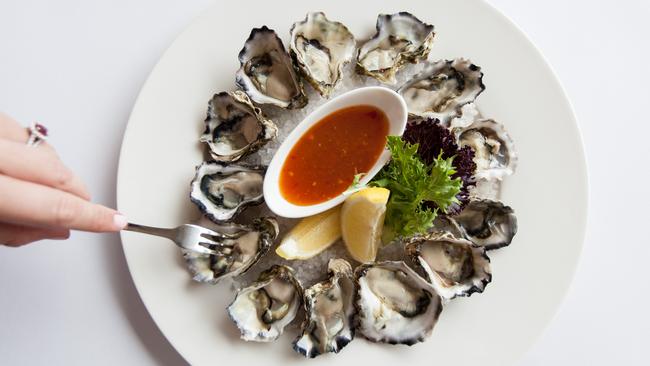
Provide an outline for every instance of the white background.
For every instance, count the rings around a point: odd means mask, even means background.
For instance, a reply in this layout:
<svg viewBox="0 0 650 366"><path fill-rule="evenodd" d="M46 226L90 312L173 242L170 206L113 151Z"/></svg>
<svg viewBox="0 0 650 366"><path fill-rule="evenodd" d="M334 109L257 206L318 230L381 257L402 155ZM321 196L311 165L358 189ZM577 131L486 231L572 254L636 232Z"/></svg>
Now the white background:
<svg viewBox="0 0 650 366"><path fill-rule="evenodd" d="M588 158L590 186L590 213L584 250L572 287L552 324L519 365L648 365L645 354L650 336L650 287L647 262L650 258L648 182L650 178L650 121L645 108L650 101L650 4L647 0L610 2L545 0L524 1L492 0L492 4L518 24L539 48L556 71L575 107ZM44 122L51 129L52 141L62 157L88 184L96 201L114 207L117 160L123 131L135 98L153 65L181 30L214 1L91 1L3 0L0 4L0 110L25 123L35 120ZM0 365L156 365L181 365L185 363L162 336L144 308L131 281L117 235L76 233L66 242L44 242L18 249L0 248ZM557 210L572 210L569 201Z"/></svg>

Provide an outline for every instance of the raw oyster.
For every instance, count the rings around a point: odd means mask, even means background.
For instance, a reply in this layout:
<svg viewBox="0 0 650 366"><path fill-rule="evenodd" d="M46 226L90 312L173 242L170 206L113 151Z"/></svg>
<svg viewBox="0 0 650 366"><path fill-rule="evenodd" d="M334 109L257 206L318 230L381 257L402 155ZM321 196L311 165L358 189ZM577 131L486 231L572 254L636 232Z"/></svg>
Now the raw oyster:
<svg viewBox="0 0 650 366"><path fill-rule="evenodd" d="M395 84L395 74L406 62L416 63L427 58L434 38L434 26L424 23L408 12L402 12L391 15L380 14L377 19L375 35L360 47L357 57L357 71L375 78L386 83Z"/></svg>
<svg viewBox="0 0 650 366"><path fill-rule="evenodd" d="M413 261L423 269L428 279L441 297L447 300L452 299L457 296L469 296L475 292L482 292L491 279L490 261L485 252L485 248L476 246L471 242L465 239L456 238L449 233L438 232L429 235L410 239L406 246L406 251Z"/></svg>
<svg viewBox="0 0 650 366"><path fill-rule="evenodd" d="M292 58L307 81L323 96L328 97L330 93L341 77L344 65L352 59L356 46L355 38L345 25L339 22L329 21L323 12L309 12L304 21L294 23L290 31L290 51Z"/></svg>
<svg viewBox="0 0 650 366"><path fill-rule="evenodd" d="M474 102L463 105L460 109L460 115L452 119L448 127L453 130L465 128L475 122L479 118L480 114Z"/></svg>
<svg viewBox="0 0 650 366"><path fill-rule="evenodd" d="M442 214L438 214L434 220L433 225L431 232L445 232L450 234L457 238L463 238L463 232L459 225L453 220L452 215Z"/></svg>
<svg viewBox="0 0 650 366"><path fill-rule="evenodd" d="M239 290L233 302L227 308L229 315L241 332L241 338L247 341L269 342L278 338L282 333L284 329L295 317L301 307L302 299L302 287L295 277L292 269L282 265L275 265L260 274L257 280L249 286Z"/></svg>
<svg viewBox="0 0 650 366"><path fill-rule="evenodd" d="M263 192L263 181L266 167L256 166L249 166L234 164L226 165L214 162L205 162L197 167L196 174L191 183L190 198L208 218L217 223L230 220L247 206L258 204L264 201Z"/></svg>
<svg viewBox="0 0 650 366"><path fill-rule="evenodd" d="M432 285L401 261L387 261L377 263L360 265L355 271L358 287L356 306L358 311L358 331L371 341L395 344L404 344L411 345L424 340L431 332L442 310L442 302Z"/></svg>
<svg viewBox="0 0 650 366"><path fill-rule="evenodd" d="M304 107L308 100L304 93L302 83L294 68L290 57L285 50L282 42L275 32L264 26L252 30L248 39L239 54L240 68L236 74L236 84L255 102L259 104L270 104L289 109L300 108Z"/></svg>
<svg viewBox="0 0 650 366"><path fill-rule="evenodd" d="M302 334L293 343L294 350L306 357L313 358L321 354L329 352L337 353L354 338L354 315L355 311L354 304L355 287L351 265L343 259L331 259L328 264L329 279L316 284L305 290L304 299L304 306L307 317L302 326Z"/></svg>
<svg viewBox="0 0 650 366"><path fill-rule="evenodd" d="M278 129L273 122L265 117L260 109L254 106L246 94L240 91L222 92L214 95L208 105L207 117L205 121L205 131L198 140L207 144L212 158L217 161L228 162L235 161L248 154L257 150L263 145L277 136Z"/></svg>
<svg viewBox="0 0 650 366"><path fill-rule="evenodd" d="M474 161L477 165L476 174L477 179L501 179L505 176L513 173L516 167L518 158L515 150L513 141L502 125L493 120L487 119L476 121L465 128L457 130L457 138L460 146L471 146L475 152Z"/></svg>
<svg viewBox="0 0 650 366"><path fill-rule="evenodd" d="M453 60L442 60L427 64L423 70L399 88L398 92L403 96L408 107L409 114L420 117L435 118L439 119L443 125L448 126L451 119L460 115L462 106L473 101L485 88L482 80L483 74L480 68L465 59L457 58Z"/></svg>
<svg viewBox="0 0 650 366"><path fill-rule="evenodd" d="M266 254L276 238L279 231L277 221L273 218L268 217L256 219L251 226L227 223L212 228L223 236L211 238L220 245L214 248L220 255L208 255L184 250L183 255L188 265L190 271L195 281L214 284L223 278L240 275L245 272L265 254Z"/></svg>
<svg viewBox="0 0 650 366"><path fill-rule="evenodd" d="M486 199L471 200L460 214L452 218L458 225L464 238L469 240L476 245L484 247L488 250L501 248L510 244L517 231L517 220L512 208L500 202Z"/></svg>

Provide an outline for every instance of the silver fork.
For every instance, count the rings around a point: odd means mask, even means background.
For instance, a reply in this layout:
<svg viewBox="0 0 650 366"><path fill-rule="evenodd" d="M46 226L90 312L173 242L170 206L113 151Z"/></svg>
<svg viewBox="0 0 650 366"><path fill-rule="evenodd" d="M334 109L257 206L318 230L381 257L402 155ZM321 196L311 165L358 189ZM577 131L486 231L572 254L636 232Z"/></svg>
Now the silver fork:
<svg viewBox="0 0 650 366"><path fill-rule="evenodd" d="M213 238L223 238L228 236L197 225L189 224L185 224L175 228L160 228L130 223L129 223L123 230L148 234L166 238L171 240L178 246L183 249L203 254L216 255L220 253L216 251L213 248L222 246Z"/></svg>

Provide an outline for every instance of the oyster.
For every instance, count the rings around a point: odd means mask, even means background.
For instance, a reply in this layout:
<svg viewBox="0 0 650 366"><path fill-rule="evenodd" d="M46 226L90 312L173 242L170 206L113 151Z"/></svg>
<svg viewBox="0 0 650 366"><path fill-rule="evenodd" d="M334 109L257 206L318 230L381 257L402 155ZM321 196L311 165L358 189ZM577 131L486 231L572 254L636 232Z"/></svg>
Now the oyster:
<svg viewBox="0 0 650 366"><path fill-rule="evenodd" d="M227 165L211 162L205 162L197 167L196 174L191 183L190 198L208 218L217 223L230 220L247 206L258 204L264 201L263 192L263 181L266 167L238 165L234 164Z"/></svg>
<svg viewBox="0 0 650 366"><path fill-rule="evenodd" d="M349 263L343 259L331 259L328 264L328 268L330 276L327 280L316 284L305 290L304 299L304 306L307 317L302 326L302 334L293 343L294 350L307 357L312 358L324 353L331 352L337 353L354 338L354 328L353 319L355 311L354 304L355 285L354 285L352 269Z"/></svg>
<svg viewBox="0 0 650 366"><path fill-rule="evenodd" d="M290 57L285 50L283 43L273 30L264 26L252 30L248 39L239 54L240 68L236 74L236 84L255 102L259 104L270 104L289 109L301 108L307 104L307 98L303 90L302 83L294 68Z"/></svg>
<svg viewBox="0 0 650 366"><path fill-rule="evenodd" d="M290 52L292 57L305 79L323 96L328 97L330 93L341 77L344 65L352 59L356 46L355 38L345 25L339 22L329 21L323 12L309 12L304 21L294 23L290 31Z"/></svg>
<svg viewBox="0 0 650 366"><path fill-rule="evenodd" d="M491 279L490 261L485 252L485 248L476 246L471 242L465 239L459 239L448 233L442 233L438 232L422 237L411 238L406 246L406 251L413 261L423 269L428 279L441 297L447 300L452 299L457 296L469 296L475 292L482 292Z"/></svg>
<svg viewBox="0 0 650 366"><path fill-rule="evenodd" d="M457 138L460 146L471 146L475 152L474 161L477 165L476 172L477 179L501 179L505 176L513 173L516 167L518 158L515 150L513 141L502 125L490 119L486 119L476 121L465 128L457 130Z"/></svg>
<svg viewBox="0 0 650 366"><path fill-rule="evenodd" d="M235 161L248 154L255 151L269 141L276 137L278 130L274 123L265 117L260 109L254 106L246 94L240 91L222 92L214 95L208 105L207 117L205 121L205 130L198 141L208 144L210 156L216 161L229 162Z"/></svg>
<svg viewBox="0 0 650 366"><path fill-rule="evenodd" d="M212 228L223 236L211 238L219 244L215 249L220 255L212 255L202 254L190 251L183 251L183 255L188 265L190 271L195 281L214 284L223 278L240 275L245 272L269 250L278 234L278 224L276 220L270 217L256 219L251 226L229 223L222 224Z"/></svg>
<svg viewBox="0 0 650 366"><path fill-rule="evenodd" d="M463 105L460 109L460 115L452 119L449 125L449 129L455 130L465 128L475 122L479 118L480 114L474 102Z"/></svg>
<svg viewBox="0 0 650 366"><path fill-rule="evenodd" d="M415 63L427 58L434 38L434 26L424 23L408 12L402 12L391 15L380 14L377 19L375 35L360 47L357 57L357 71L375 78L386 83L395 84L395 74L406 62Z"/></svg>
<svg viewBox="0 0 650 366"><path fill-rule="evenodd" d="M439 119L444 125L448 125L451 119L460 115L462 106L473 101L485 88L482 80L483 74L480 68L465 59L457 58L453 60L442 60L427 64L423 70L399 88L398 92L404 97L409 113L414 116Z"/></svg>
<svg viewBox="0 0 650 366"><path fill-rule="evenodd" d="M442 214L438 214L434 220L433 225L431 232L443 232L448 233L457 238L463 238L463 232L458 223L454 220L452 215Z"/></svg>
<svg viewBox="0 0 650 366"><path fill-rule="evenodd" d="M365 264L358 267L355 272L358 286L356 306L358 311L358 331L371 341L395 344L404 344L411 345L424 340L431 332L442 310L442 304L441 299L432 286L402 261L387 261L371 264Z"/></svg>
<svg viewBox="0 0 650 366"><path fill-rule="evenodd" d="M509 245L517 231L517 220L512 208L497 201L482 199L470 201L460 214L451 219L457 223L464 238L469 240L476 245L484 247L486 250L497 249Z"/></svg>
<svg viewBox="0 0 650 366"><path fill-rule="evenodd" d="M233 302L227 308L229 315L241 332L241 338L247 341L269 342L278 338L282 333L284 329L295 317L301 307L302 299L302 287L295 277L292 269L282 265L275 265L260 274L257 280L249 286L239 290Z"/></svg>

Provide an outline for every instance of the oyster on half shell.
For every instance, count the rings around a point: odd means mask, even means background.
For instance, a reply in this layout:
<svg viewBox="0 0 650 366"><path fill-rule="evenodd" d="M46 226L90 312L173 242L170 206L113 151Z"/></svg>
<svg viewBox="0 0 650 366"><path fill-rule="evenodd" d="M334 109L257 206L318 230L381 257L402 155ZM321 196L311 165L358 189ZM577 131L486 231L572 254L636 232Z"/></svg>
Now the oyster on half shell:
<svg viewBox="0 0 650 366"><path fill-rule="evenodd" d="M264 255L268 252L279 232L277 221L273 218L267 217L257 219L250 225L242 225L231 223L220 224L212 228L221 235L211 239L219 244L213 249L217 251L218 255L202 254L190 251L183 251L184 258L195 281L214 284L223 278L240 275L245 272Z"/></svg>
<svg viewBox="0 0 650 366"><path fill-rule="evenodd" d="M268 342L277 339L283 332L285 326L292 322L300 309L302 302L302 288L291 268L283 265L275 265L260 274L257 280L252 284L239 290L233 302L229 305L227 310L229 315L241 332L241 338L247 341Z"/></svg>
<svg viewBox="0 0 650 366"><path fill-rule="evenodd" d="M285 50L283 43L273 30L264 26L252 30L248 39L239 54L240 68L236 74L236 84L257 104L270 104L289 109L300 108L304 107L308 100L304 93L302 83L294 68L290 57Z"/></svg>
<svg viewBox="0 0 650 366"><path fill-rule="evenodd" d="M460 146L471 146L475 152L474 161L477 165L476 172L477 179L485 179L489 180L496 179L500 180L505 176L513 174L517 164L518 156L515 150L513 140L506 131L502 124L490 119L482 119L474 122L468 126L456 130L457 139Z"/></svg>
<svg viewBox="0 0 650 366"><path fill-rule="evenodd" d="M443 305L440 297L431 284L421 277L402 261L388 261L369 264L363 264L355 270L358 288L356 304L358 312L358 331L368 339L375 342L411 345L422 341L429 336L442 310Z"/></svg>
<svg viewBox="0 0 650 366"><path fill-rule="evenodd" d="M460 214L453 217L447 218L456 223L463 237L471 241L476 245L484 247L487 250L497 249L509 245L516 234L517 230L517 219L512 208L498 201L483 199L479 199L470 201Z"/></svg>
<svg viewBox="0 0 650 366"><path fill-rule="evenodd" d="M310 12L303 21L294 23L290 31L290 53L301 73L310 84L323 96L327 97L340 79L345 65L353 58L356 45L355 38L345 25L339 22L329 21L323 12Z"/></svg>
<svg viewBox="0 0 650 366"><path fill-rule="evenodd" d="M475 100L478 95L485 89L482 79L483 75L480 68L466 59L458 58L451 60L442 60L427 64L425 68L397 90L405 100L410 115L414 116L439 119L443 125L448 126L451 119L460 116L462 106Z"/></svg>
<svg viewBox="0 0 650 366"><path fill-rule="evenodd" d="M277 136L278 129L273 122L265 117L260 109L254 106L246 94L240 91L222 92L214 95L208 105L207 117L205 121L205 130L199 141L207 144L212 158L217 161L226 162L236 161L248 154L257 150L262 146Z"/></svg>
<svg viewBox="0 0 650 366"><path fill-rule="evenodd" d="M307 317L302 326L302 333L293 343L294 350L306 357L313 358L321 354L329 352L337 353L354 338L354 316L355 312L354 303L355 287L351 265L343 259L331 259L328 264L329 278L306 289L304 295L304 306Z"/></svg>
<svg viewBox="0 0 650 366"><path fill-rule="evenodd" d="M197 167L196 174L191 183L190 199L209 219L217 223L231 220L236 215L248 206L262 203L264 199L263 194L263 181L266 168L261 166L251 166L235 164L226 165L221 163L211 162L205 162Z"/></svg>
<svg viewBox="0 0 650 366"><path fill-rule="evenodd" d="M380 14L377 19L376 26L376 34L359 48L357 59L357 72L376 78L385 83L395 84L395 73L406 63L416 63L427 58L434 39L434 26L423 22L408 12L402 12L394 14Z"/></svg>
<svg viewBox="0 0 650 366"><path fill-rule="evenodd" d="M425 272L428 279L441 297L447 300L452 299L457 296L469 296L473 293L483 291L492 278L489 259L485 253L485 248L476 246L466 239L456 238L449 233L436 232L425 236L412 238L406 243L406 252L419 267Z"/></svg>

